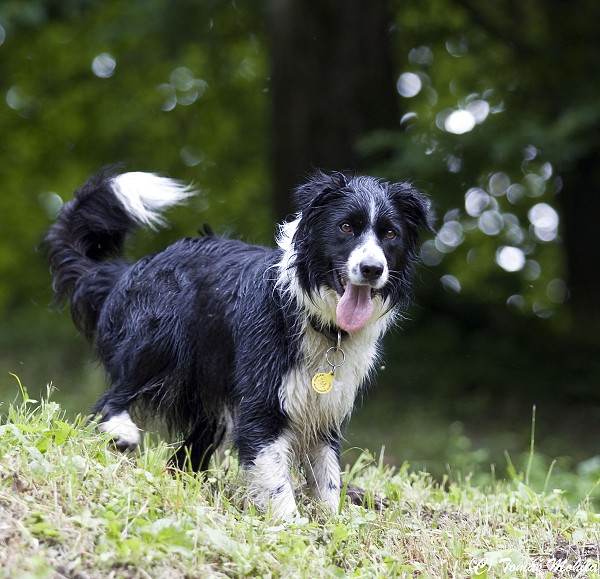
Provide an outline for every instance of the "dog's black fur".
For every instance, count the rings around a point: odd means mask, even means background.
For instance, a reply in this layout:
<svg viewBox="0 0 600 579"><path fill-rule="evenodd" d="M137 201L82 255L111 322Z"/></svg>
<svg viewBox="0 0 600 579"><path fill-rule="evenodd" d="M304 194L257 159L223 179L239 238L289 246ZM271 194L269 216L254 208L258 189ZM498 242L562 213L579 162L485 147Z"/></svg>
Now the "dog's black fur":
<svg viewBox="0 0 600 579"><path fill-rule="evenodd" d="M338 459L342 427L376 359L380 339L397 314L408 305L420 227L430 227L429 205L425 197L407 183L389 183L371 178L317 172L295 191L299 212L294 222L282 225L278 249L254 246L212 234L181 240L157 254L131 264L119 257L127 237L135 225L158 223L160 210L183 199L189 191L172 181L145 174L124 174L105 169L86 183L65 206L45 238L58 299L70 299L73 320L95 346L113 384L94 406L102 429L112 433L121 449L136 445L140 440L127 411L136 402L164 417L172 431L186 438L173 460L176 466L204 470L215 448L230 439L238 450L241 465L248 473L251 496L263 508L271 501L279 516L296 511L287 467L293 456L300 459L317 496L336 510L340 492ZM347 363L336 370L333 392L319 395L311 389L311 375L329 369L325 356L339 332ZM350 304L340 305L344 292Z"/></svg>

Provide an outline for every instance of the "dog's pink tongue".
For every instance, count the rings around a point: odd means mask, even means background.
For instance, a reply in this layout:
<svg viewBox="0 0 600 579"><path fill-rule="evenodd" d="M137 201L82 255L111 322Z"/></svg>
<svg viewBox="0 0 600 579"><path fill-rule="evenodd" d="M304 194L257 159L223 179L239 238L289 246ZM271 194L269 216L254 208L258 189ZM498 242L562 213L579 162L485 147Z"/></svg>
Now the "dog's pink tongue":
<svg viewBox="0 0 600 579"><path fill-rule="evenodd" d="M338 325L341 329L351 333L359 330L366 324L370 317L372 312L371 287L364 285L355 285L348 283L345 287L344 292L338 303L336 312Z"/></svg>

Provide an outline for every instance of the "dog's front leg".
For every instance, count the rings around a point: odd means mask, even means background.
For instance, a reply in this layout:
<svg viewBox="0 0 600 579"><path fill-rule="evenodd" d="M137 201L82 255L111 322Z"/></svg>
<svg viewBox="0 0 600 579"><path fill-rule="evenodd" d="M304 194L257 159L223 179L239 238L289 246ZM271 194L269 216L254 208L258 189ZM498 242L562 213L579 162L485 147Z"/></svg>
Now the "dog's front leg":
<svg viewBox="0 0 600 579"><path fill-rule="evenodd" d="M261 448L250 461L248 456L240 456L245 469L249 495L251 499L261 510L266 511L270 506L275 517L282 518L298 513L290 477L289 469L291 454L291 446L289 436L283 433L274 440Z"/></svg>
<svg viewBox="0 0 600 579"><path fill-rule="evenodd" d="M305 468L307 480L314 496L325 504L332 513L337 513L339 509L341 490L341 471L339 461L339 438L335 437L334 439L324 440L317 443L305 458Z"/></svg>

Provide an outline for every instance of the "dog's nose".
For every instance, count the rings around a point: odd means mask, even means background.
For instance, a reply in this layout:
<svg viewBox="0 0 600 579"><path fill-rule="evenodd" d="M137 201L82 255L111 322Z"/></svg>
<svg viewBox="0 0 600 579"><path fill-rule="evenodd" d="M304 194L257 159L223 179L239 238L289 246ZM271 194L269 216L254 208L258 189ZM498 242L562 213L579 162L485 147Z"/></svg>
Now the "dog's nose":
<svg viewBox="0 0 600 579"><path fill-rule="evenodd" d="M360 263L360 271L365 281L374 281L378 279L382 274L384 270L384 265L377 261L367 260Z"/></svg>

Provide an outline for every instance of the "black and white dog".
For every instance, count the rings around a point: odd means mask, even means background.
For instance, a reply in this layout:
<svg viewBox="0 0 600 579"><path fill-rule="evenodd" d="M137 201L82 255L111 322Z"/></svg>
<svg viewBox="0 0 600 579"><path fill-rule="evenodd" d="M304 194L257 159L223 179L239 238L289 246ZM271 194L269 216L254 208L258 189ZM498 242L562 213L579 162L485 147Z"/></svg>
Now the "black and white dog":
<svg viewBox="0 0 600 579"><path fill-rule="evenodd" d="M137 225L155 226L162 224L161 211L188 198L190 189L173 180L148 173L117 173L107 169L90 179L63 208L59 218L45 236L58 299L70 298L73 320L94 344L113 384L93 408L100 417L99 429L112 435L119 449L137 447L141 436L128 411L135 402L163 417L172 431L186 439L172 460L177 467L205 470L213 451L227 441L233 442L246 475L249 495L263 509L270 505L277 517L297 512L289 471L293 458L301 464L312 492L334 512L339 508L341 482L339 460L342 428L376 361L382 335L408 304L420 227L431 227L428 200L410 185L342 174L317 172L295 191L299 212L293 221L281 225L277 248L253 246L205 232L203 236L181 240L157 254L131 264L119 257L128 233Z"/></svg>

